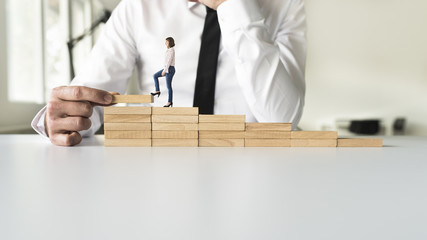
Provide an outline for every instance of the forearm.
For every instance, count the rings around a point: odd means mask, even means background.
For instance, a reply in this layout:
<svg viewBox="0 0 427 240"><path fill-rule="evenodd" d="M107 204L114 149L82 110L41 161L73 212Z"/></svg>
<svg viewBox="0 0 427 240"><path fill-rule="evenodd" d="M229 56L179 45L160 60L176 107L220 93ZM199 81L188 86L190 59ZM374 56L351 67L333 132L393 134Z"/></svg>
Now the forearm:
<svg viewBox="0 0 427 240"><path fill-rule="evenodd" d="M163 73L169 73L169 70L170 64L166 64L163 71L165 72Z"/></svg>
<svg viewBox="0 0 427 240"><path fill-rule="evenodd" d="M259 122L293 122L295 126L300 119L304 103L305 85L304 78L305 56L305 37L293 33L288 36L284 36L284 41L273 41L273 37L269 32L256 0L228 0L218 8L218 12L224 45L227 51L235 60L237 79L241 86L249 106L254 115ZM302 26L297 28L305 27L305 22ZM235 19L237 14L239 18Z"/></svg>
<svg viewBox="0 0 427 240"><path fill-rule="evenodd" d="M168 53L166 57L166 61L165 65L164 70L165 73L169 73L169 69L172 64L173 56L173 54L172 53Z"/></svg>

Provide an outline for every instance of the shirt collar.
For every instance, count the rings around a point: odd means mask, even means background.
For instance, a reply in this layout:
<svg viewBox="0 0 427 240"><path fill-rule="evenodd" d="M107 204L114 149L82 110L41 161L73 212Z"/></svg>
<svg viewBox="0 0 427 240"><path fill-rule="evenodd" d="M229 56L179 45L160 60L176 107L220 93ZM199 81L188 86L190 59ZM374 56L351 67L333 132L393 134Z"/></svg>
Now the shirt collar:
<svg viewBox="0 0 427 240"><path fill-rule="evenodd" d="M200 4L197 2L191 2L187 1L187 4L189 9L193 7L195 7L193 6Z"/></svg>

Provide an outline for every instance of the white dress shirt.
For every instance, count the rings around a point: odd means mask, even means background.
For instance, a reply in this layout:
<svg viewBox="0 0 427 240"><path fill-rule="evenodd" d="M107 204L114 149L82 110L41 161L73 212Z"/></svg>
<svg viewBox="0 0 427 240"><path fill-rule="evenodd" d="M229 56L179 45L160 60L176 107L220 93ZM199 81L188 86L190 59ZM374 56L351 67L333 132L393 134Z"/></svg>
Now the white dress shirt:
<svg viewBox="0 0 427 240"><path fill-rule="evenodd" d="M164 69L165 73L169 73L169 67L171 66L175 66L175 51L173 47L171 48L169 48L166 52L165 63L165 67Z"/></svg>
<svg viewBox="0 0 427 240"><path fill-rule="evenodd" d="M218 64L214 114L239 114L246 115L247 122L292 122L295 129L301 117L304 104L305 88L306 30L304 4L303 0L226 0L217 10L222 36ZM70 84L85 86L124 94L135 66L138 71L140 94L148 94L154 90L153 74L163 63L164 37L173 36L176 42L175 51L179 66L173 81L174 93L174 107L192 107L200 47L206 12L205 6L199 3L191 3L186 0L122 0L115 10L94 47L84 68ZM92 117L92 127L88 130L80 132L84 136L93 135L103 123L103 107L95 107ZM37 132L46 136L44 125L45 107L34 118L32 125ZM154 99L155 103L147 106L163 106L167 101L166 94ZM164 81L160 81L162 89L166 89Z"/></svg>

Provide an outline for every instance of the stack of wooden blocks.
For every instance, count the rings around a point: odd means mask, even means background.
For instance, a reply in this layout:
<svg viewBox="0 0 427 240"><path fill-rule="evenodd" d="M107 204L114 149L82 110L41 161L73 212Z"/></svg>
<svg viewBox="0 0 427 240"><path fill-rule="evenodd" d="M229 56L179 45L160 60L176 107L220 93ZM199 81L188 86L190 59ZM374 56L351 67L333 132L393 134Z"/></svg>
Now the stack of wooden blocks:
<svg viewBox="0 0 427 240"><path fill-rule="evenodd" d="M104 114L105 146L176 147L291 147L382 147L382 139L368 139L364 138L348 139L338 139L337 131L292 131L292 123L245 123L245 115L199 115L199 108L163 108L141 107L105 107ZM125 95L123 96L115 96L113 103L153 103L153 96Z"/></svg>
<svg viewBox="0 0 427 240"><path fill-rule="evenodd" d="M132 146L149 147L151 146L152 130L151 117L152 111L152 107L106 107L104 110L104 124L105 142L105 146Z"/></svg>
<svg viewBox="0 0 427 240"><path fill-rule="evenodd" d="M198 108L152 108L152 147L198 147L198 129L199 115Z"/></svg>
<svg viewBox="0 0 427 240"><path fill-rule="evenodd" d="M245 146L248 147L291 147L291 136L292 124L288 123L246 123Z"/></svg>
<svg viewBox="0 0 427 240"><path fill-rule="evenodd" d="M336 131L292 131L291 134L291 147L337 147L337 143L338 135Z"/></svg>
<svg viewBox="0 0 427 240"><path fill-rule="evenodd" d="M152 125L151 121L152 109L151 107L104 107L104 124L105 146L124 146L147 147L151 147L152 131ZM149 95L119 95L113 97L113 103L151 103L154 101L153 96Z"/></svg>
<svg viewBox="0 0 427 240"><path fill-rule="evenodd" d="M244 147L245 126L245 122L246 118L244 115L199 115L199 147Z"/></svg>
<svg viewBox="0 0 427 240"><path fill-rule="evenodd" d="M383 142L382 139L366 138L349 138L347 139L338 139L337 143L337 147L381 147L383 146Z"/></svg>

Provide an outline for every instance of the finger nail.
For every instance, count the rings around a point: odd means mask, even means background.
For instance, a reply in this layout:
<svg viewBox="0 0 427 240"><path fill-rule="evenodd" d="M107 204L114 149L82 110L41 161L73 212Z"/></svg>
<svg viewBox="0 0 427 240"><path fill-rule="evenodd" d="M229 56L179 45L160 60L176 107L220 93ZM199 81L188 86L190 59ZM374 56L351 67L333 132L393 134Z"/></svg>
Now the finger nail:
<svg viewBox="0 0 427 240"><path fill-rule="evenodd" d="M112 101L112 96L110 95L106 95L105 94L104 99L107 103L111 103Z"/></svg>

